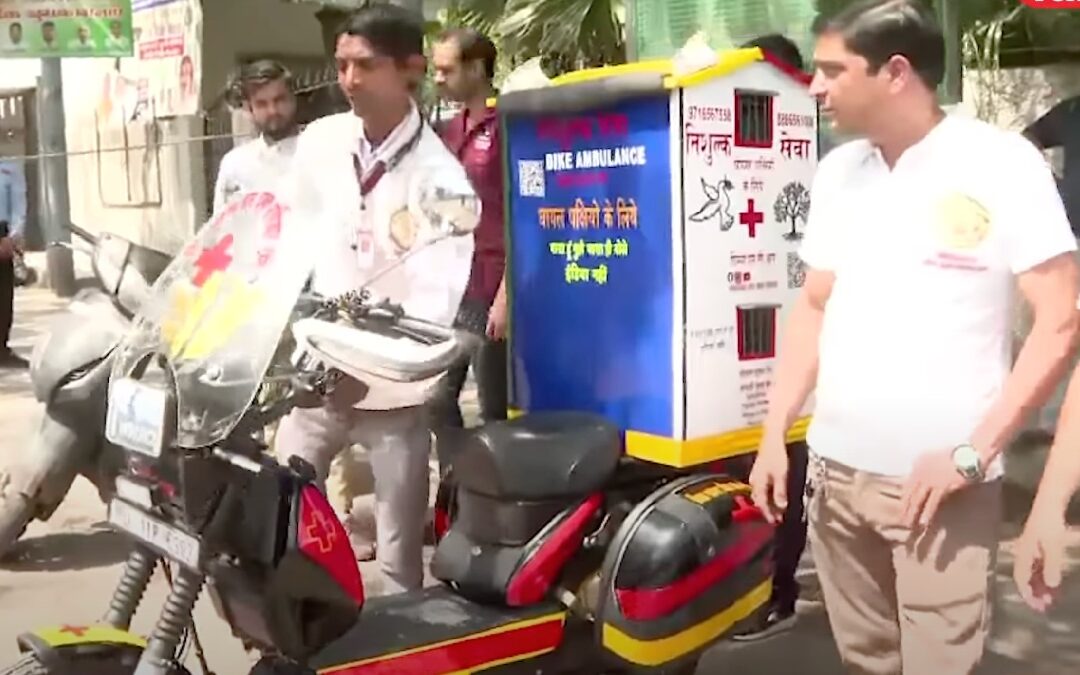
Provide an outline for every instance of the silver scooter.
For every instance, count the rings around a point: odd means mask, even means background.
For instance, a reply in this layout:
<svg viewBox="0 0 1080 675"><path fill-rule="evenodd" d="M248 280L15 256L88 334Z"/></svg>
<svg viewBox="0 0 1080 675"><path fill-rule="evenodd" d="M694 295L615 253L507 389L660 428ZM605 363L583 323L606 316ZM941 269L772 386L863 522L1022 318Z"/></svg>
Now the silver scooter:
<svg viewBox="0 0 1080 675"><path fill-rule="evenodd" d="M106 396L114 350L128 330L132 318L148 294L153 283L169 263L171 257L111 234L93 235L72 224L70 231L90 246L91 265L99 287L79 291L64 314L53 323L47 335L36 346L31 358L30 375L35 398L46 405L39 429L30 447L14 466L0 468L0 558L7 556L32 519L48 520L63 501L78 474L93 482L106 504L115 489L115 477L122 468L123 455L106 442L103 434Z"/></svg>

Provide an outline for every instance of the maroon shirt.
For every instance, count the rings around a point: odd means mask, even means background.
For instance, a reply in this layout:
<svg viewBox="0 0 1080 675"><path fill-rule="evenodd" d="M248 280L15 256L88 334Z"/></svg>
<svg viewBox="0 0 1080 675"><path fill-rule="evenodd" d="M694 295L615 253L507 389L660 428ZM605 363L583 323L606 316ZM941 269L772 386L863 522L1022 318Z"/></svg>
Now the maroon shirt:
<svg viewBox="0 0 1080 675"><path fill-rule="evenodd" d="M502 167L497 114L494 108L488 108L482 118L476 121L467 119L466 109L444 125L441 134L445 143L462 164L482 204L482 216L474 235L474 251L470 277L464 296L491 305L496 295L505 270L504 217L503 208L504 200Z"/></svg>

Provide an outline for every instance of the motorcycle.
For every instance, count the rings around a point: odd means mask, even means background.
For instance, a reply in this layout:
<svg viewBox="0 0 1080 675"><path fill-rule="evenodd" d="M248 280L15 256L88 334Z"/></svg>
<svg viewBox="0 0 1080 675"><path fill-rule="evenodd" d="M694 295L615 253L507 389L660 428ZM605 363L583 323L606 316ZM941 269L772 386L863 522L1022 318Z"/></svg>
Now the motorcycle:
<svg viewBox="0 0 1080 675"><path fill-rule="evenodd" d="M379 300L371 285L434 242L467 235L477 223L463 185L435 188L432 203L419 208L428 226L406 254L374 275L355 293L327 300L303 291L314 262L309 229L268 193L247 195L201 231L164 273L116 353L111 375L105 425L107 438L124 449L127 463L109 507L109 522L136 541L102 623L35 630L17 638L23 659L4 674L180 675L195 602L204 587L235 636L262 656L249 675L501 672L513 673L692 672L703 651L761 611L771 593L772 530L749 498L749 486L715 473L674 470L628 459L622 454L620 432L603 418L583 412L536 413L467 433L455 449L442 488L449 495L431 568L440 585L397 595L368 598L348 537L306 463L294 457L284 467L269 457L255 432L290 409L332 395L343 376L371 390L428 390L469 347L464 333L408 315L403 308ZM171 589L148 640L129 633L130 622L158 565L165 566ZM259 389L269 384L288 388L280 399L259 401Z"/></svg>
<svg viewBox="0 0 1080 675"><path fill-rule="evenodd" d="M32 519L48 520L64 499L78 474L87 477L98 489L104 502L112 495L115 478L123 465L123 453L106 443L102 434L108 378L114 351L130 324L131 318L148 295L152 283L168 265L170 257L111 234L95 236L72 224L71 232L91 246L90 256L97 287L81 291L36 347L31 357L30 374L35 398L46 406L34 443L19 465L0 471L0 559L9 553Z"/></svg>

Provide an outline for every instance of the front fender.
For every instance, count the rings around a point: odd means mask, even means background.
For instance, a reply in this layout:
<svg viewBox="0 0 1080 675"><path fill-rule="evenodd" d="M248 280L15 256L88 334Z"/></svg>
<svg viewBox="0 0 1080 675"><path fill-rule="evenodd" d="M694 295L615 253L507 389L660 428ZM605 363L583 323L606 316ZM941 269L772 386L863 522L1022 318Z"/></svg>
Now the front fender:
<svg viewBox="0 0 1080 675"><path fill-rule="evenodd" d="M122 338L129 326L129 322L110 304L95 302L88 305L90 311L69 311L59 317L52 325L48 333L36 346L32 356L30 374L35 398L42 403L51 403L58 388L70 383L72 374L84 370L107 357Z"/></svg>
<svg viewBox="0 0 1080 675"><path fill-rule="evenodd" d="M103 653L115 654L115 658L135 665L146 646L146 640L127 631L101 625L82 626L65 624L60 626L45 628L25 633L16 638L20 653L31 653L50 672L71 672L73 661L93 654L96 660L102 658Z"/></svg>

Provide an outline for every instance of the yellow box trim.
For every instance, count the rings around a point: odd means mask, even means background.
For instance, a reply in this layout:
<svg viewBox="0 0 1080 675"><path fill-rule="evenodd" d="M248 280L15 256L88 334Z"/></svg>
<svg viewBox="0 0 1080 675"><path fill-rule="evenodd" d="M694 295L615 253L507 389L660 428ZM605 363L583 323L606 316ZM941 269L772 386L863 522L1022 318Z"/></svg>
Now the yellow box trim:
<svg viewBox="0 0 1080 675"><path fill-rule="evenodd" d="M681 440L630 430L626 431L626 454L638 459L680 468L694 466L753 452L759 447L763 433L762 426L753 426L712 436L686 440ZM798 419L789 430L786 437L788 442L804 441L811 417Z"/></svg>
<svg viewBox="0 0 1080 675"><path fill-rule="evenodd" d="M744 48L717 52L719 62L704 69L684 75L676 76L672 74L674 67L671 59L657 59L581 70L563 74L551 80L552 85L557 86L593 81L615 76L642 73L656 73L664 76L664 86L669 89L698 85L719 77L725 76L754 62L765 60L762 51L758 48Z"/></svg>
<svg viewBox="0 0 1080 675"><path fill-rule="evenodd" d="M760 444L763 433L762 426L755 426L711 436L687 440L680 440L632 430L628 430L625 435L626 454L637 459L678 468L700 465L756 451ZM811 417L807 416L797 420L788 431L786 438L788 443L805 441ZM507 408L508 419L520 418L525 412L517 408Z"/></svg>
<svg viewBox="0 0 1080 675"><path fill-rule="evenodd" d="M32 633L51 648L58 648L78 645L101 644L109 644L126 645L141 648L146 648L146 640L129 632L104 625L84 626L73 626L65 625L36 630Z"/></svg>
<svg viewBox="0 0 1080 675"><path fill-rule="evenodd" d="M706 646L721 636L739 621L745 618L769 601L772 591L772 580L767 580L724 610L700 623L668 637L650 640L637 639L623 632L611 624L605 623L602 630L602 643L604 647L628 662L642 666L655 667L669 663Z"/></svg>

